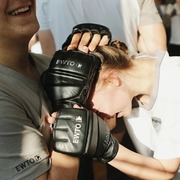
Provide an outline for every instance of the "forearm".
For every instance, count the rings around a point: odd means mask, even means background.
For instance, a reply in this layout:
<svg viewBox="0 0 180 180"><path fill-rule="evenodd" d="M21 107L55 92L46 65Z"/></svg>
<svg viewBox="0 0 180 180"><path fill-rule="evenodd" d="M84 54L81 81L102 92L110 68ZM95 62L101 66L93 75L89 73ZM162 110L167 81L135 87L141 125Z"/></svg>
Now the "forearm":
<svg viewBox="0 0 180 180"><path fill-rule="evenodd" d="M139 32L140 34L138 40L138 51L141 52L152 52L158 50L167 50L167 41L165 29L162 23L158 23L158 24L143 26L139 28Z"/></svg>
<svg viewBox="0 0 180 180"><path fill-rule="evenodd" d="M52 160L51 169L49 171L48 176L48 180L76 180L78 176L79 162L79 158L72 157L64 154L58 153L53 151L52 154Z"/></svg>
<svg viewBox="0 0 180 180"><path fill-rule="evenodd" d="M128 175L134 177L138 179L150 179L154 180L155 179L161 180L171 179L173 178L176 171L174 168L169 168L168 171L166 167L165 169L165 165L159 160L141 155L137 153L131 151L121 145L119 145L119 150L117 156L110 162L108 163L111 165ZM175 160L171 160L173 161L173 165L170 166L175 167L174 165L177 161Z"/></svg>
<svg viewBox="0 0 180 180"><path fill-rule="evenodd" d="M35 179L36 180L77 180L78 175L79 163L79 158L72 157L64 154L53 152L52 151L51 164L51 168L45 173Z"/></svg>
<svg viewBox="0 0 180 180"><path fill-rule="evenodd" d="M121 145L119 145L119 150L117 155L109 164L123 172L128 175L137 179L152 180L168 180L173 178L176 171L174 168L170 169L169 167L167 171L167 169L161 161L153 158L147 157L131 151ZM176 161L177 160L172 160L173 162L173 166L171 167L174 167L174 161Z"/></svg>
<svg viewBox="0 0 180 180"><path fill-rule="evenodd" d="M38 32L39 40L41 45L42 51L42 53L51 57L53 56L56 50L54 39L52 33L51 34L50 30L43 30Z"/></svg>

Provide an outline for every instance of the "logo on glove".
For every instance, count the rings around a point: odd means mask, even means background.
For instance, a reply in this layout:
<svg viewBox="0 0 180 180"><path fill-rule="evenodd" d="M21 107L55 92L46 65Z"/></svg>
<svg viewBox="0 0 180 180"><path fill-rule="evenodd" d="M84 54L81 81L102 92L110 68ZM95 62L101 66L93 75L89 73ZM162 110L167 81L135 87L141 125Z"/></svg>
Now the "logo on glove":
<svg viewBox="0 0 180 180"><path fill-rule="evenodd" d="M57 65L65 65L73 67L76 66L77 68L81 68L82 66L82 64L81 63L77 63L74 61L72 60L71 62L70 60L58 59L56 62Z"/></svg>
<svg viewBox="0 0 180 180"><path fill-rule="evenodd" d="M77 122L75 125L74 133L73 142L74 143L78 144L79 143L79 139L81 127L82 117L81 116L77 116L76 118L76 122Z"/></svg>

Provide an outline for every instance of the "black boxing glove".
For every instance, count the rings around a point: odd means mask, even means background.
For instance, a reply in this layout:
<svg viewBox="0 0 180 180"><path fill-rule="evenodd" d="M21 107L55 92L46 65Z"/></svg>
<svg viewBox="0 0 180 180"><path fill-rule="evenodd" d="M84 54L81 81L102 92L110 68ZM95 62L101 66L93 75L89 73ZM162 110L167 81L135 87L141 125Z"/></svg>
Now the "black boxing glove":
<svg viewBox="0 0 180 180"><path fill-rule="evenodd" d="M111 41L112 35L110 29L105 26L99 24L87 23L81 23L83 24L79 24L73 27L72 33L71 33L63 44L62 47L62 49L65 49L70 45L73 35L77 33L82 33L89 32L93 35L96 34L100 34L101 36L101 37L105 35L107 35L109 39L109 43Z"/></svg>
<svg viewBox="0 0 180 180"><path fill-rule="evenodd" d="M75 104L86 106L86 103L91 91L94 87L101 65L100 59L96 56L92 55L79 51L72 51L59 50L55 54L52 60L48 69L42 74L41 79L41 83L43 88L46 93L52 104L53 110L56 111L63 107L71 107Z"/></svg>
<svg viewBox="0 0 180 180"><path fill-rule="evenodd" d="M56 122L53 129L53 148L55 151L79 157L84 155L97 158L100 162L106 163L110 161L115 157L117 153L119 148L119 144L117 140L111 134L108 127L101 118L97 116L94 112L83 109L65 108L66 109L61 109L58 113L56 117Z"/></svg>

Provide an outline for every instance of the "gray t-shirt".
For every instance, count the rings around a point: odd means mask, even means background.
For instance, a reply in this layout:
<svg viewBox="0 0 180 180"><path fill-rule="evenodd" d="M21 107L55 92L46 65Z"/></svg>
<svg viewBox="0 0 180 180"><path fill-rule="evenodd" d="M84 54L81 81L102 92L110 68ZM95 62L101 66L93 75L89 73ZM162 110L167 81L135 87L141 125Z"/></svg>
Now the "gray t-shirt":
<svg viewBox="0 0 180 180"><path fill-rule="evenodd" d="M48 111L43 94L42 95L40 84L17 72L2 65L0 65L0 177L4 180L21 180L19 179L28 180L33 179L39 176L45 172L49 169L51 164L49 156L48 145L48 139L41 133L41 129L44 124L44 118ZM35 64L40 74L47 68L50 62L47 57L40 55L31 54L35 62Z"/></svg>

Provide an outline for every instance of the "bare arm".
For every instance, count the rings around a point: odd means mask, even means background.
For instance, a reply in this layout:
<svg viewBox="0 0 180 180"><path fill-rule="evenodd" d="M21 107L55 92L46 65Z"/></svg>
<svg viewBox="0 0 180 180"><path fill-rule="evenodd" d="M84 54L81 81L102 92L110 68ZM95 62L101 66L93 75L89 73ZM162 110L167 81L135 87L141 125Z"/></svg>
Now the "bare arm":
<svg viewBox="0 0 180 180"><path fill-rule="evenodd" d="M77 158L66 155L65 154L57 153L53 151L51 161L52 159L52 165L50 170L37 178L34 180L77 180L79 165L79 159Z"/></svg>
<svg viewBox="0 0 180 180"><path fill-rule="evenodd" d="M167 160L160 160L144 156L129 150L121 145L119 145L119 150L117 155L109 164L120 170L126 174L133 177L140 179L149 180L169 180L173 178L178 168L180 163L180 159L178 158Z"/></svg>
<svg viewBox="0 0 180 180"><path fill-rule="evenodd" d="M139 33L138 46L138 50L141 52L146 52L146 51L150 52L158 50L167 50L167 45L166 34L165 29L162 23L156 23L158 24L154 24L145 26L141 26L139 29Z"/></svg>
<svg viewBox="0 0 180 180"><path fill-rule="evenodd" d="M42 49L43 54L45 54L51 57L52 57L56 50L55 45L54 39L52 34L50 30L43 30L38 32L39 39Z"/></svg>

